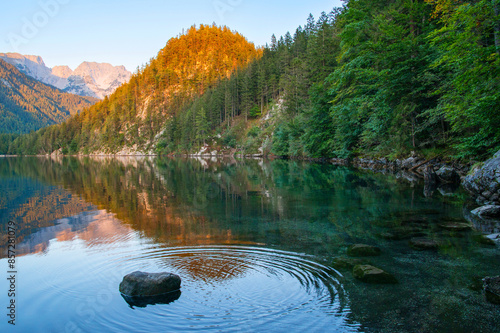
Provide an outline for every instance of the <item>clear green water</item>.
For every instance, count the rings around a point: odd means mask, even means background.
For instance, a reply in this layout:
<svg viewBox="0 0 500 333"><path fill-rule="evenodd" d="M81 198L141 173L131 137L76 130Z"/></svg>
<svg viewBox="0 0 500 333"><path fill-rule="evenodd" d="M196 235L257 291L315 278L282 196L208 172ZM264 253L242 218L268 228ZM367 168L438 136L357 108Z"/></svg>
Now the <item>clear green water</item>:
<svg viewBox="0 0 500 333"><path fill-rule="evenodd" d="M438 226L443 223L462 221L466 195L460 192L447 197L437 192L430 199L424 196L423 185L402 178L329 165L290 161L173 159L169 158L0 158L0 238L2 274L7 275L8 265L6 256L8 221L16 222L16 290L16 327L7 324L8 286L5 277L0 284L1 318L0 331L37 332L233 332L500 332L500 306L487 303L478 285L479 278L500 274L500 250L498 246L482 245L478 240L479 231L450 232ZM117 290L123 276L136 270L153 272L170 271L182 277L181 294L167 304L128 304ZM400 282L396 285L371 285L355 280L349 269L334 268L334 259L346 257L346 248L355 242L379 246L383 255L365 259L393 274ZM433 238L441 244L437 251L417 251L408 246L412 236Z"/></svg>

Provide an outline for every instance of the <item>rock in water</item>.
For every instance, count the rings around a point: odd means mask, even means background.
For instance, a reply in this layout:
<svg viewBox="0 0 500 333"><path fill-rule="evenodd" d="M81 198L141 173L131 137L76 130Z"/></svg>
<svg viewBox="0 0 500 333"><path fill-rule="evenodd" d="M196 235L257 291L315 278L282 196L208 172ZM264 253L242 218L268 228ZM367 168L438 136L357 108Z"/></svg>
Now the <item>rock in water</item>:
<svg viewBox="0 0 500 333"><path fill-rule="evenodd" d="M119 291L123 294L127 296L137 297L152 296L163 294L179 290L181 285L181 281L180 277L174 274L165 272L161 273L149 273L137 271L125 276L119 286Z"/></svg>
<svg viewBox="0 0 500 333"><path fill-rule="evenodd" d="M364 260L360 259L348 258L341 257L334 259L334 260L332 264L333 267L340 270L345 269L352 269L354 266L367 264L368 263Z"/></svg>
<svg viewBox="0 0 500 333"><path fill-rule="evenodd" d="M369 265L358 265L353 268L353 273L354 277L364 282L370 283L385 284L393 284L398 283L397 279L392 275L377 267Z"/></svg>
<svg viewBox="0 0 500 333"><path fill-rule="evenodd" d="M496 276L498 277L487 277L483 280L484 284L484 287L486 298L490 303L496 304L500 304L500 276Z"/></svg>
<svg viewBox="0 0 500 333"><path fill-rule="evenodd" d="M364 244L354 244L348 248L347 253L349 256L354 257L375 256L379 256L381 252L380 248L377 247Z"/></svg>

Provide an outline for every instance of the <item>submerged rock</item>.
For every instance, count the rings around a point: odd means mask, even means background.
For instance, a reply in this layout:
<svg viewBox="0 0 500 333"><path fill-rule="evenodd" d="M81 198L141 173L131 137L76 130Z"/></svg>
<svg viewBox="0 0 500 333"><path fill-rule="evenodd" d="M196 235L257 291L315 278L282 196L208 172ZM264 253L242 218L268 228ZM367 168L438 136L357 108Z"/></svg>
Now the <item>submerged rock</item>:
<svg viewBox="0 0 500 333"><path fill-rule="evenodd" d="M420 250L437 250L439 246L439 244L434 240L427 238L412 238L410 241L410 246L415 249Z"/></svg>
<svg viewBox="0 0 500 333"><path fill-rule="evenodd" d="M347 249L347 254L352 257L357 257L374 256L378 256L382 253L381 252L380 248L377 247L364 244L354 244Z"/></svg>
<svg viewBox="0 0 500 333"><path fill-rule="evenodd" d="M119 290L123 295L134 297L155 296L179 290L181 285L181 281L180 277L174 274L165 272L161 273L149 273L137 271L125 276L119 286Z"/></svg>
<svg viewBox="0 0 500 333"><path fill-rule="evenodd" d="M332 264L333 267L340 270L343 269L352 269L354 266L359 265L367 264L368 263L364 260L360 259L341 257L337 257L339 258L335 258Z"/></svg>
<svg viewBox="0 0 500 333"><path fill-rule="evenodd" d="M500 304L500 276L496 276L498 277L487 277L483 280L484 284L484 288L487 301L494 304Z"/></svg>
<svg viewBox="0 0 500 333"><path fill-rule="evenodd" d="M368 265L358 265L353 268L353 274L355 278L364 282L370 283L385 284L393 284L398 283L397 279L391 274L386 272L383 270L374 266Z"/></svg>

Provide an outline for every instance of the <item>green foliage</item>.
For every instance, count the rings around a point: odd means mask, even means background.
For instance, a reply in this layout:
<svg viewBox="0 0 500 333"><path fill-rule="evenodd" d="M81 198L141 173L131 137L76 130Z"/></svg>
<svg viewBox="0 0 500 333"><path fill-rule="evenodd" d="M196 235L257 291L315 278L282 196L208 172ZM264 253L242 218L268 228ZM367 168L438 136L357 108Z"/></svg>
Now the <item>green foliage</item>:
<svg viewBox="0 0 500 333"><path fill-rule="evenodd" d="M260 128L256 126L253 127L248 131L247 136L250 137L254 138L256 137L262 132Z"/></svg>
<svg viewBox="0 0 500 333"><path fill-rule="evenodd" d="M256 105L250 109L249 113L249 117L251 117L253 118L261 116L261 108L257 105Z"/></svg>
<svg viewBox="0 0 500 333"><path fill-rule="evenodd" d="M443 9L441 19L442 27L430 34L431 42L441 50L439 58L434 62L434 66L447 73L444 83L440 86L436 93L440 96L439 107L451 124L454 136L453 143L459 157L485 157L495 152L500 146L500 132L497 127L500 122L500 73L500 1L483 0L470 2Z"/></svg>

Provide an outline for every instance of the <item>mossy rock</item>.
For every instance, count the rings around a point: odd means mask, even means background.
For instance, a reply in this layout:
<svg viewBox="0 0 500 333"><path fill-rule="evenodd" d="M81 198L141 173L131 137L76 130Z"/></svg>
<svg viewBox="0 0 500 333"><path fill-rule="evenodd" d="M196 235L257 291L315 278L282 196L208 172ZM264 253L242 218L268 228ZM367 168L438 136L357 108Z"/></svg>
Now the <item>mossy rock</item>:
<svg viewBox="0 0 500 333"><path fill-rule="evenodd" d="M381 269L371 265L356 265L353 269L353 276L357 279L364 282L368 283L381 284L394 284L398 283L397 279L391 274Z"/></svg>
<svg viewBox="0 0 500 333"><path fill-rule="evenodd" d="M352 257L359 257L374 256L378 256L382 253L381 252L380 248L377 247L364 244L355 244L350 246L347 250L347 254Z"/></svg>

